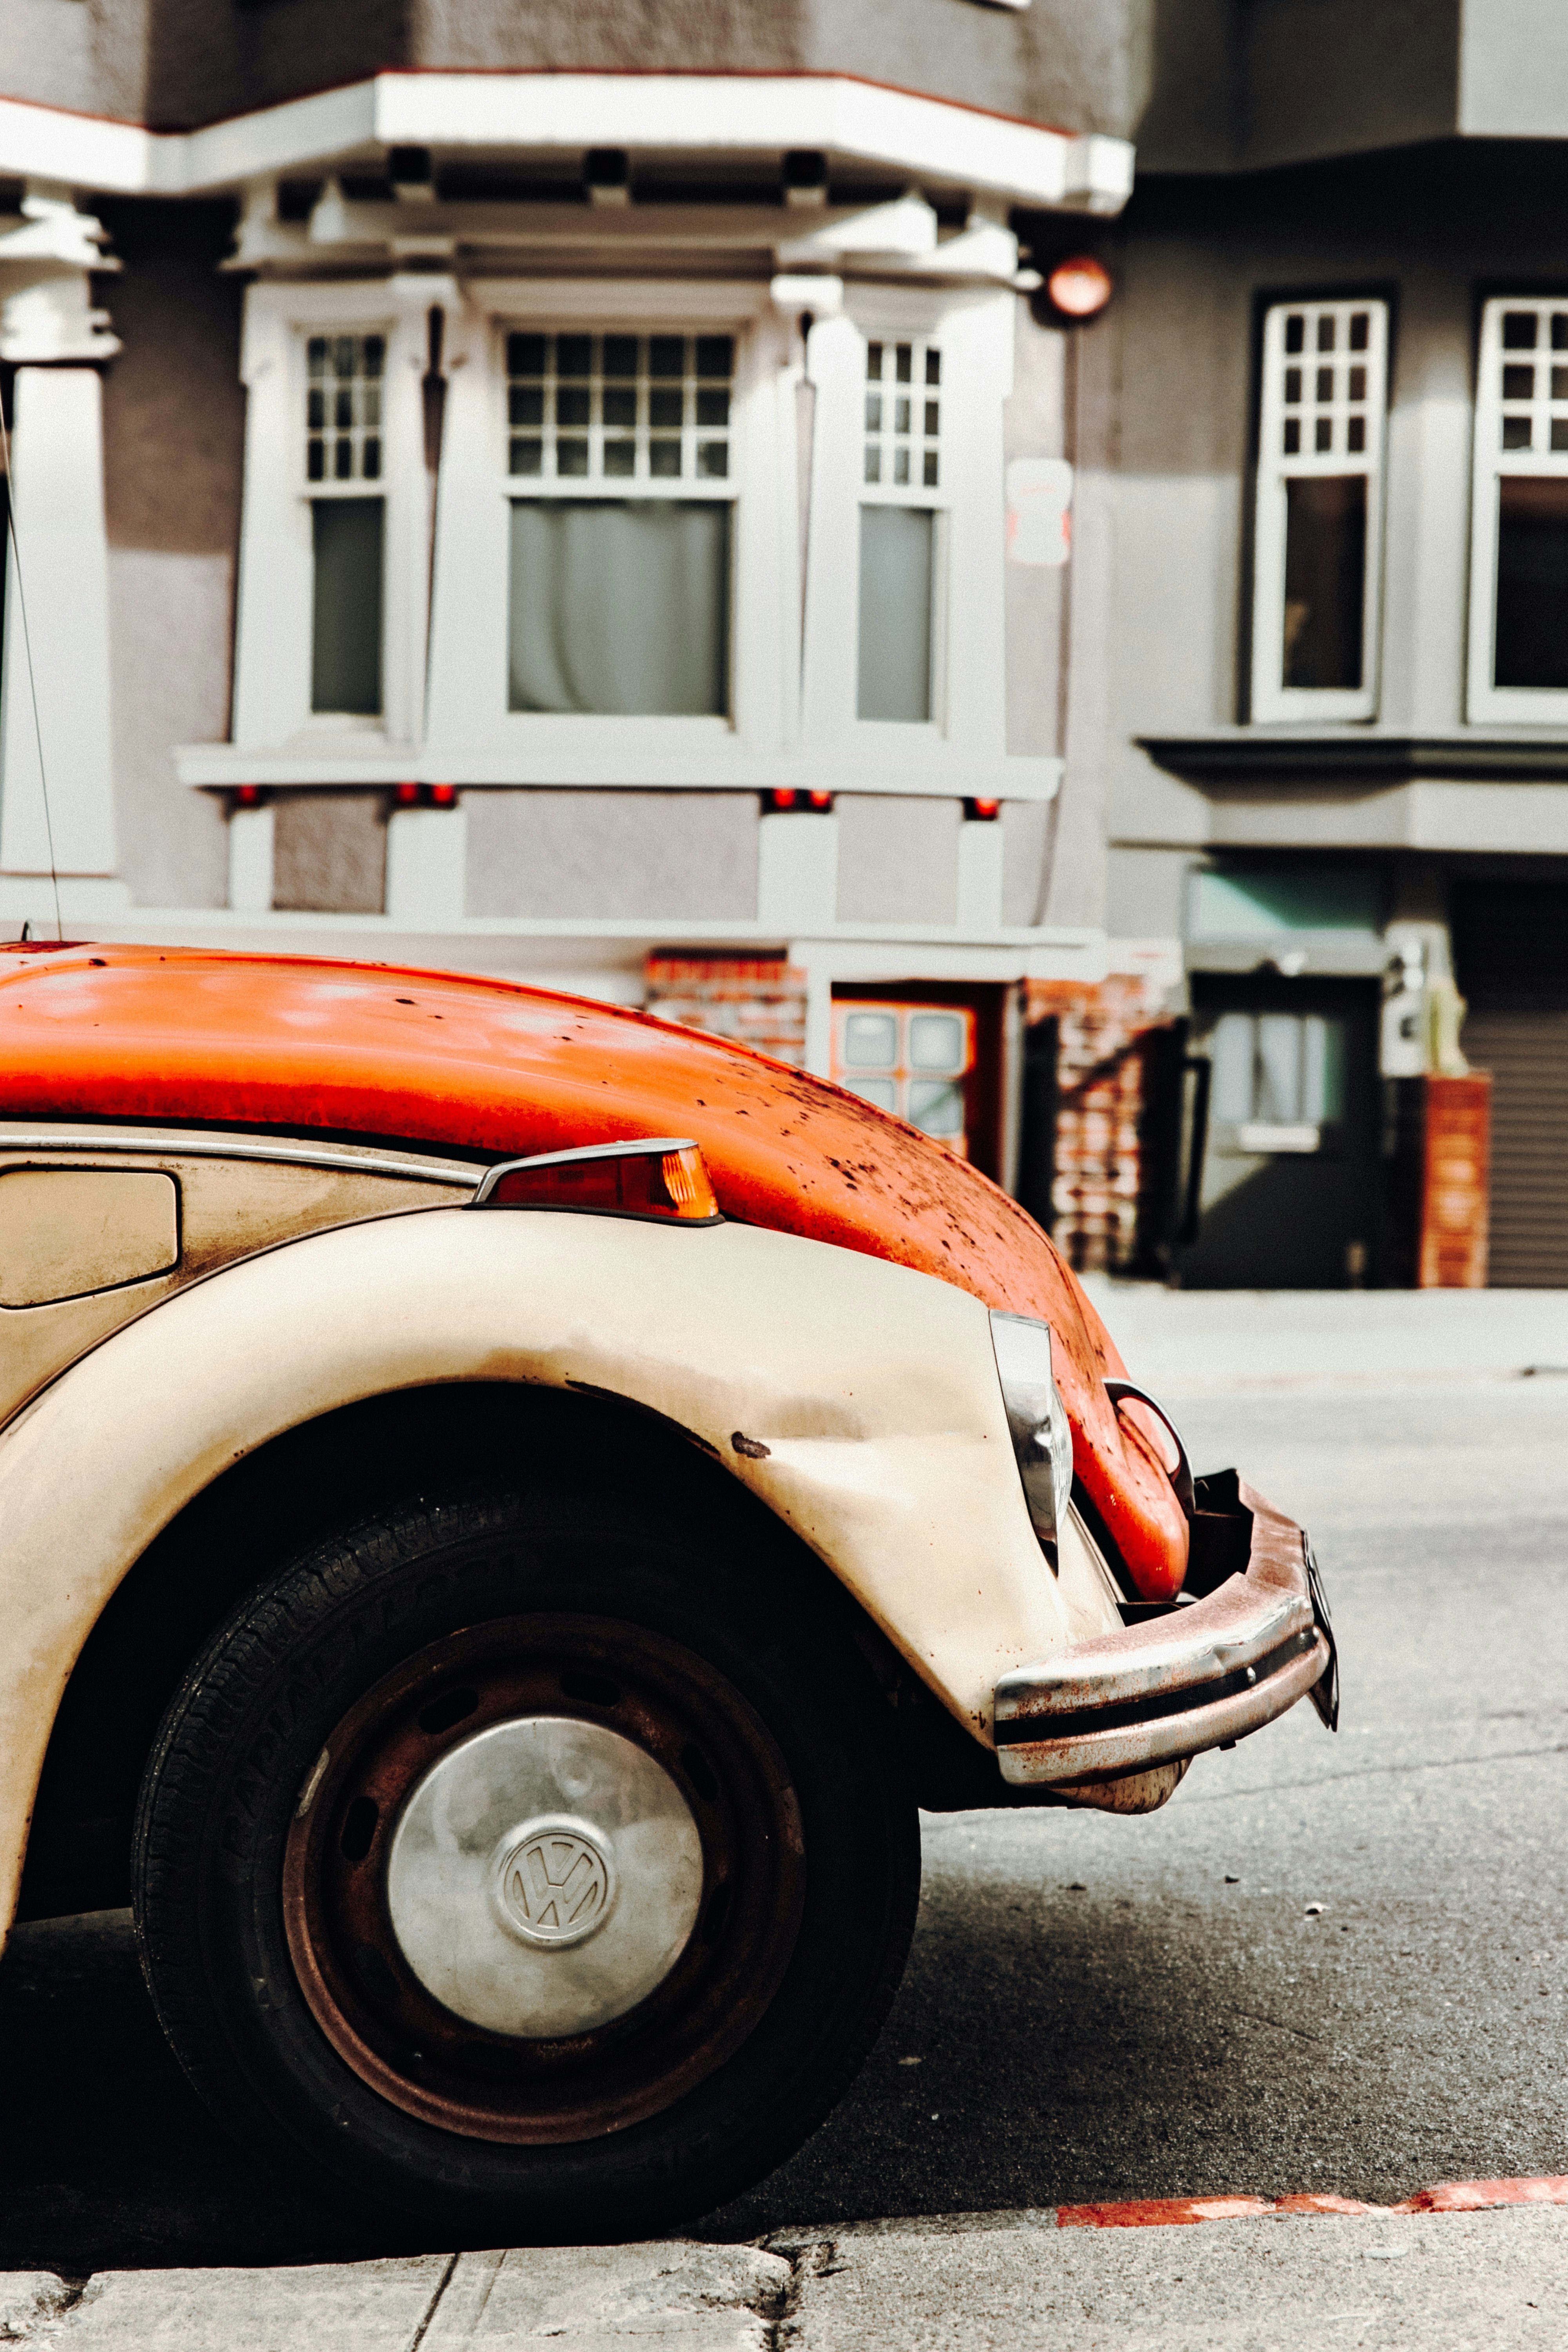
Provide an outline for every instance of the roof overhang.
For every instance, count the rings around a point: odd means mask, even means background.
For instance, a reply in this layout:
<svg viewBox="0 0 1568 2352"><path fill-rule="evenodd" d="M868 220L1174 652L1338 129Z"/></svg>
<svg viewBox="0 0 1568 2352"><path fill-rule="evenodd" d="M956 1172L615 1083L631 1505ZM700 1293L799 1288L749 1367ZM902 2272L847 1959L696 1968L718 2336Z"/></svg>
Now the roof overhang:
<svg viewBox="0 0 1568 2352"><path fill-rule="evenodd" d="M0 173L103 193L188 195L231 191L276 173L322 173L396 145L423 145L447 152L550 158L602 147L715 161L812 148L836 160L905 175L912 182L951 184L1019 205L1113 215L1131 193L1134 150L1129 142L1096 133L1072 133L845 75L395 71L183 132L156 132L132 123L0 97Z"/></svg>

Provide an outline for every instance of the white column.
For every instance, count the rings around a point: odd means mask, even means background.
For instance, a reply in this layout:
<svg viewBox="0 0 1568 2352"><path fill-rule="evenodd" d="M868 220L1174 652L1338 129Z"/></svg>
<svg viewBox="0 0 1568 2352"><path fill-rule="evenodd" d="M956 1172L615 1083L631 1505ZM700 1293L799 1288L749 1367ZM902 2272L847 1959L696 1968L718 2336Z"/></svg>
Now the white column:
<svg viewBox="0 0 1568 2352"><path fill-rule="evenodd" d="M460 803L453 808L416 808L394 810L388 820L385 902L386 914L423 928L445 928L459 923L464 919L466 889L466 814Z"/></svg>
<svg viewBox="0 0 1568 2352"><path fill-rule="evenodd" d="M61 192L33 188L24 202L24 226L0 239L0 358L16 363L12 424L14 547L7 566L0 744L0 869L108 878L115 867L110 731L108 559L104 494L100 376L91 362L111 357L120 348L89 302L89 272L119 267L99 250L102 231Z"/></svg>
<svg viewBox="0 0 1568 2352"><path fill-rule="evenodd" d="M231 909L247 912L268 912L272 907L274 871L274 810L270 804L234 809L228 820L228 874L227 904Z"/></svg>
<svg viewBox="0 0 1568 2352"><path fill-rule="evenodd" d="M959 827L956 925L960 934L971 937L987 936L1001 929L1005 838L1002 822L998 818L987 820L965 819Z"/></svg>
<svg viewBox="0 0 1568 2352"><path fill-rule="evenodd" d="M837 817L829 814L764 814L759 826L757 920L786 933L796 930L811 932L833 926L837 916L838 827Z"/></svg>

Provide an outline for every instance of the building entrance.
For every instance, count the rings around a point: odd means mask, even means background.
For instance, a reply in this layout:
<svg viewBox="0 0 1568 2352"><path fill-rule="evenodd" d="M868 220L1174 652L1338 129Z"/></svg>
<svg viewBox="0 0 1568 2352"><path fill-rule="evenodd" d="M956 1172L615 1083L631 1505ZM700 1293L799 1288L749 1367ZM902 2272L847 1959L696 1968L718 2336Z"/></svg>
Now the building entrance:
<svg viewBox="0 0 1568 2352"><path fill-rule="evenodd" d="M1294 979L1253 973L1193 975L1193 1049L1211 1062L1208 1131L1197 1238L1176 1255L1180 1280L1193 1287L1336 1287L1375 1282L1380 1276L1377 986L1365 981Z"/></svg>

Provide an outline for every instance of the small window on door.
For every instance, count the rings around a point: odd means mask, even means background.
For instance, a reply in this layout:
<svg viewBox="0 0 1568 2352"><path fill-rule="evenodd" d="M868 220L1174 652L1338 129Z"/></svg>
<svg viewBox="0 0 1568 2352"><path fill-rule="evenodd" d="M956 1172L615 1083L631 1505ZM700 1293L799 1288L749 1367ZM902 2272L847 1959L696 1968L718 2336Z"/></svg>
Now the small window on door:
<svg viewBox="0 0 1568 2352"><path fill-rule="evenodd" d="M1309 1150L1318 1149L1321 1129L1344 1119L1346 1105L1346 1036L1344 1021L1331 1016L1272 1012L1254 1013L1234 1011L1222 1014L1209 1039L1213 1070L1211 1116L1215 1122L1237 1129L1237 1141L1243 1151Z"/></svg>
<svg viewBox="0 0 1568 2352"><path fill-rule="evenodd" d="M966 1158L969 1152L968 1081L975 1064L975 1014L967 1007L855 1001L837 1003L834 1010L834 1076L839 1084L880 1109L894 1114Z"/></svg>
<svg viewBox="0 0 1568 2352"><path fill-rule="evenodd" d="M1376 714L1382 476L1386 401L1387 306L1377 301L1310 301L1271 306L1265 319L1256 523L1251 714L1256 720L1363 719Z"/></svg>
<svg viewBox="0 0 1568 2352"><path fill-rule="evenodd" d="M1468 710L1472 719L1559 723L1568 715L1568 299L1507 299L1487 302L1483 310L1476 420Z"/></svg>

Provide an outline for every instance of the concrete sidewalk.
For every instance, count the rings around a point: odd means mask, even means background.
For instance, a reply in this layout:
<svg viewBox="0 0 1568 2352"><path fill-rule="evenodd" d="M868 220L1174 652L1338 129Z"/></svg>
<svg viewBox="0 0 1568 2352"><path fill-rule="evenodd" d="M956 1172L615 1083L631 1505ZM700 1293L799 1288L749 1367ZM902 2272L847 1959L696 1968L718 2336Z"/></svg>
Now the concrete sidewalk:
<svg viewBox="0 0 1568 2352"><path fill-rule="evenodd" d="M1487 2211L1337 2216L1263 2214L1182 2227L1064 2229L1051 2211L966 2216L779 2233L763 2247L674 2243L480 2253L294 2269L103 2273L76 2294L49 2274L0 2276L0 2339L68 2352L513 2352L547 2344L565 2352L1321 2352L1324 2344L1427 2352L1504 2352L1568 2340L1568 2208L1540 2205Z"/></svg>
<svg viewBox="0 0 1568 2352"><path fill-rule="evenodd" d="M1135 1379L1161 1398L1235 1389L1460 1381L1474 1378L1568 1375L1568 1290L1405 1291L1184 1291L1089 1274L1081 1279Z"/></svg>

